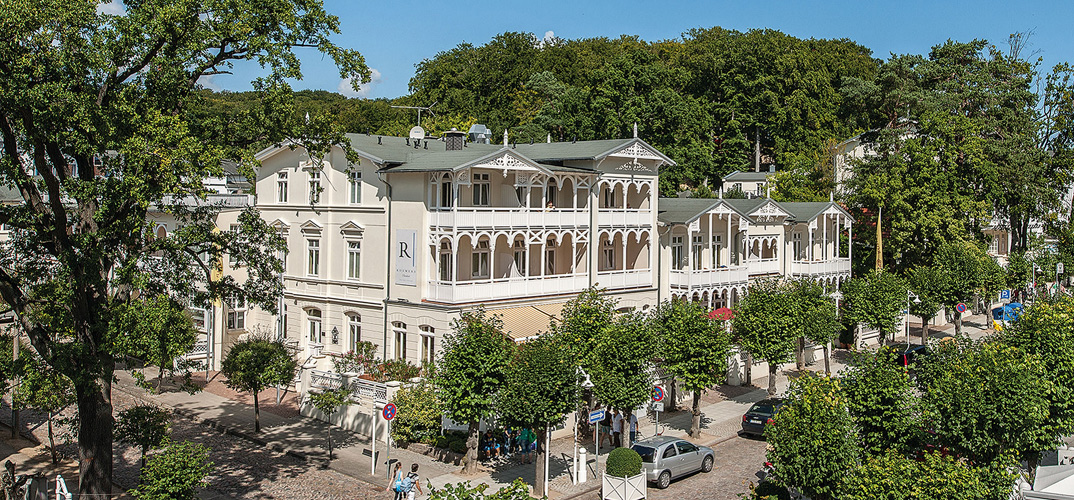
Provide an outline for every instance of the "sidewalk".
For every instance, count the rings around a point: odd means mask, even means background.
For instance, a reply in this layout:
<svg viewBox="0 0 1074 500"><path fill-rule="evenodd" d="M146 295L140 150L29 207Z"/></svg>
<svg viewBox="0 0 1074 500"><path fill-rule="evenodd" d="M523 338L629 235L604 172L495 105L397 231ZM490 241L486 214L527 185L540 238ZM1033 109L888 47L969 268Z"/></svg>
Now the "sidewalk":
<svg viewBox="0 0 1074 500"><path fill-rule="evenodd" d="M258 444L313 462L324 463L327 457L327 434L329 425L322 421L297 415L288 407L275 408L275 391L266 391L260 395L262 432L255 435L253 431L253 406L244 402L207 391L191 395L184 392L167 392L155 396L136 386L129 372L120 370L115 388L133 396L172 408L178 414ZM401 461L405 467L417 462L424 486L429 483L438 488L450 483L470 481L472 485L488 484L491 492L519 478L529 484L534 484L535 465L521 463L515 458L480 465L477 475L463 476L460 466L437 461L433 457L394 447L390 452L390 461ZM767 397L767 372L754 374L753 387L721 386L707 392L702 401L701 437L692 441L705 446L736 437L740 428L741 417L751 404ZM331 469L382 488L387 485L387 453L382 442L377 444L378 465L375 475L371 474L371 449L369 437L333 426L334 458L329 465ZM587 441L587 483L574 484L572 475L573 447L571 437L554 439L550 445L551 459L549 466L549 498L554 499L570 498L600 488L599 473L609 448L601 448L600 467L592 454L592 441ZM686 438L692 419L688 399L681 402L679 411L661 413L660 426L667 426L663 435ZM984 315L980 315L964 320L964 329L972 338L979 338L989 333ZM788 379L796 376L793 363L783 364L776 386L780 395L788 388ZM846 351L836 350L832 357L832 372L836 373L844 368L849 357ZM655 424L649 418L639 422L639 439L653 435ZM953 326L931 327L930 338L950 337ZM815 371L823 369L823 361L819 360L806 368ZM896 335L896 341L902 341L902 335Z"/></svg>

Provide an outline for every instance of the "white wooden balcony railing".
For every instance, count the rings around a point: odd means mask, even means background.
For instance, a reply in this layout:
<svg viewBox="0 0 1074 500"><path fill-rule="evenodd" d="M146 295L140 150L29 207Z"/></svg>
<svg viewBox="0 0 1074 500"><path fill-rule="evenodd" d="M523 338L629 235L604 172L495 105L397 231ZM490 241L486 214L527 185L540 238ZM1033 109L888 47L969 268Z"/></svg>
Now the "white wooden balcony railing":
<svg viewBox="0 0 1074 500"><path fill-rule="evenodd" d="M652 286L653 281L653 277L650 269L638 269L634 270L624 270L598 271L596 279L597 285L602 288L630 288L637 287Z"/></svg>
<svg viewBox="0 0 1074 500"><path fill-rule="evenodd" d="M342 377L338 374L333 372L318 370L310 370L310 383L312 387L327 390L333 390L342 387L343 382Z"/></svg>
<svg viewBox="0 0 1074 500"><path fill-rule="evenodd" d="M791 264L791 275L813 275L842 274L850 272L851 266L849 258L839 258L820 261L793 261Z"/></svg>
<svg viewBox="0 0 1074 500"><path fill-rule="evenodd" d="M597 219L598 226L627 227L644 227L654 225L651 209L619 209L603 208L598 210Z"/></svg>
<svg viewBox="0 0 1074 500"><path fill-rule="evenodd" d="M769 274L782 272L780 259L773 258L771 259L752 259L746 261L746 267L750 275Z"/></svg>
<svg viewBox="0 0 1074 500"><path fill-rule="evenodd" d="M453 303L459 303L494 300L502 298L509 298L548 295L579 292L588 286L588 277L584 274L570 274L566 275L554 275L466 281L431 281L428 288L428 298L433 301Z"/></svg>
<svg viewBox="0 0 1074 500"><path fill-rule="evenodd" d="M555 227L589 227L589 209L556 208L552 209L488 207L460 207L453 210L430 210L429 215L429 224L433 227L480 228Z"/></svg>
<svg viewBox="0 0 1074 500"><path fill-rule="evenodd" d="M698 270L688 269L672 270L670 274L670 283L673 288L684 289L698 289L719 286L746 283L749 277L749 270L744 267L736 266L734 267L725 267L714 269L706 269Z"/></svg>

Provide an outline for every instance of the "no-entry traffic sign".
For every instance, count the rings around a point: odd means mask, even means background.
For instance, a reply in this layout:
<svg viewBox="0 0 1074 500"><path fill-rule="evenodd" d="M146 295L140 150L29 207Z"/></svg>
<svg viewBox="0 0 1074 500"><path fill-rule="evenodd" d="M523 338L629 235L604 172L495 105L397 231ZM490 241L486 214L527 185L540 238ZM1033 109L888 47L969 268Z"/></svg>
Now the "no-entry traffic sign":
<svg viewBox="0 0 1074 500"><path fill-rule="evenodd" d="M662 401L664 398L664 391L662 387L658 386L653 386L652 400L656 402Z"/></svg>
<svg viewBox="0 0 1074 500"><path fill-rule="evenodd" d="M397 414L397 407L393 403L389 403L384 406L382 413L383 417L387 420L392 420Z"/></svg>

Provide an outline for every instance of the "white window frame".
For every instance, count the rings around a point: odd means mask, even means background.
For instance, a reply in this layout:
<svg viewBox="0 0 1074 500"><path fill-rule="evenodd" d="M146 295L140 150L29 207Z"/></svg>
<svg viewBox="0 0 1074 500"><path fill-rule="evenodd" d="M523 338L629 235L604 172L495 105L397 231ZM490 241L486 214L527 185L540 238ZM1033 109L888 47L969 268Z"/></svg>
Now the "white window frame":
<svg viewBox="0 0 1074 500"><path fill-rule="evenodd" d="M320 202L321 192L321 172L315 168L308 171L309 194L309 204L314 205Z"/></svg>
<svg viewBox="0 0 1074 500"><path fill-rule="evenodd" d="M406 348L407 324L397 321L392 323L393 335L393 348L395 359L402 360L406 360Z"/></svg>
<svg viewBox="0 0 1074 500"><path fill-rule="evenodd" d="M315 277L319 275L320 247L320 238L307 238L307 276Z"/></svg>
<svg viewBox="0 0 1074 500"><path fill-rule="evenodd" d="M355 169L348 172L348 184L349 204L361 204L362 178L362 171Z"/></svg>
<svg viewBox="0 0 1074 500"><path fill-rule="evenodd" d="M227 318L227 327L229 330L240 329L245 329L245 316L248 305L243 297L235 297L230 301Z"/></svg>
<svg viewBox="0 0 1074 500"><path fill-rule="evenodd" d="M439 186L440 194L439 193L440 200L439 207L445 209L453 208L454 198L454 190L453 183L449 178L445 177L440 180Z"/></svg>
<svg viewBox="0 0 1074 500"><path fill-rule="evenodd" d="M435 359L435 329L428 325L420 325L421 345L421 349L419 363L423 363L427 362L432 363Z"/></svg>
<svg viewBox="0 0 1074 500"><path fill-rule="evenodd" d="M361 240L347 239L345 243L347 247L347 278L351 280L360 280L361 276Z"/></svg>
<svg viewBox="0 0 1074 500"><path fill-rule="evenodd" d="M490 267L491 257L491 250L488 240L480 240L471 255L471 278L476 279L487 279L491 277L491 271Z"/></svg>
<svg viewBox="0 0 1074 500"><path fill-rule="evenodd" d="M452 266L452 253L451 244L447 242L441 242L439 249L439 261L438 278L442 281L451 281L454 274Z"/></svg>
<svg viewBox="0 0 1074 500"><path fill-rule="evenodd" d="M602 263L604 266L604 270L616 270L615 257L615 248L614 241L609 239L602 240Z"/></svg>
<svg viewBox="0 0 1074 500"><path fill-rule="evenodd" d="M803 240L801 232L792 232L792 248L793 256L792 260L799 261L805 260L807 256L803 254Z"/></svg>
<svg viewBox="0 0 1074 500"><path fill-rule="evenodd" d="M686 261L684 253L683 236L671 236L671 254L672 268L675 270L680 270L684 269Z"/></svg>
<svg viewBox="0 0 1074 500"><path fill-rule="evenodd" d="M472 198L473 206L478 207L486 207L490 206L491 197L490 199L491 186L490 175L487 173L474 173L471 187L472 191Z"/></svg>
<svg viewBox="0 0 1074 500"><path fill-rule="evenodd" d="M713 269L718 269L721 264L722 240L722 235L717 234L712 236L712 250L713 248L712 261Z"/></svg>
<svg viewBox="0 0 1074 500"><path fill-rule="evenodd" d="M347 314L348 335L350 350L353 351L357 348L357 344L361 341L361 315L354 313Z"/></svg>
<svg viewBox="0 0 1074 500"><path fill-rule="evenodd" d="M528 246L526 241L520 240L513 241L513 258L515 266L521 276L527 276L528 260Z"/></svg>
<svg viewBox="0 0 1074 500"><path fill-rule="evenodd" d="M308 336L310 343L324 345L324 340L323 317L320 309L310 309L306 311L307 315Z"/></svg>
<svg viewBox="0 0 1074 500"><path fill-rule="evenodd" d="M557 244L556 239L547 239L545 247L545 255L546 267L545 271L546 275L556 275L556 264L555 260Z"/></svg>
<svg viewBox="0 0 1074 500"><path fill-rule="evenodd" d="M546 207L551 208L556 208L558 204L558 191L559 193L558 185L555 180L551 180L547 185L545 192L545 201Z"/></svg>
<svg viewBox="0 0 1074 500"><path fill-rule="evenodd" d="M276 177L277 187L277 203L288 203L289 178L289 174L285 170L277 173Z"/></svg>
<svg viewBox="0 0 1074 500"><path fill-rule="evenodd" d="M694 235L692 243L692 252L693 262L691 262L693 269L699 270L703 268L703 236L699 235Z"/></svg>

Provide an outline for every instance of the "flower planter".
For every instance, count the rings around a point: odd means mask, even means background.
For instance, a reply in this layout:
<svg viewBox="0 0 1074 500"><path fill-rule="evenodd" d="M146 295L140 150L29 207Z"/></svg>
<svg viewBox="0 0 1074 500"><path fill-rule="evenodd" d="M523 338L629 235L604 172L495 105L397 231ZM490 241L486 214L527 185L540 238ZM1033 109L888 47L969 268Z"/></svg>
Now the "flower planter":
<svg viewBox="0 0 1074 500"><path fill-rule="evenodd" d="M632 477L624 478L605 475L602 475L602 493L601 498L607 500L640 500L646 498L647 481L644 471L642 473Z"/></svg>

